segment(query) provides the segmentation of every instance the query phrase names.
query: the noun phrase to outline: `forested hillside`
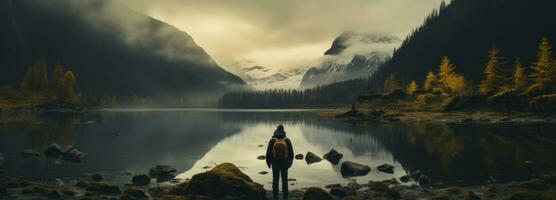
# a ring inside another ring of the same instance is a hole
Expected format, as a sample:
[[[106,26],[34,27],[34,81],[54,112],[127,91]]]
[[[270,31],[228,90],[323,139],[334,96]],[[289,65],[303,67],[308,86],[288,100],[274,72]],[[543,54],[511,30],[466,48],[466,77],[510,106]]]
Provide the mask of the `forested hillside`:
[[[79,75],[76,85],[77,89],[94,94],[108,94],[120,96],[189,96],[200,94],[224,92],[231,87],[244,84],[240,78],[220,68],[204,50],[196,44],[188,34],[166,23],[122,7],[117,7],[110,1],[80,1],[58,0],[47,1],[35,0],[5,0],[0,3],[0,66],[0,85],[18,86],[27,69],[38,60],[46,60],[48,67],[60,64]],[[47,71],[53,71],[50,67]]]

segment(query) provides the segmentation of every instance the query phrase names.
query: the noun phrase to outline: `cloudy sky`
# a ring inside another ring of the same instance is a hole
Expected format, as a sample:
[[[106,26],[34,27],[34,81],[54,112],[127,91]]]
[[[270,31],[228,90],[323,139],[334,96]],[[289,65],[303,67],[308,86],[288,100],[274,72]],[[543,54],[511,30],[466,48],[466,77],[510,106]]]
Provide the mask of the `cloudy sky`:
[[[426,15],[439,6],[442,0],[159,0],[155,1],[145,0],[124,1],[129,7],[175,26],[191,35],[199,45],[203,47],[221,66],[225,67],[242,60],[249,60],[261,65],[271,67],[286,67],[309,64],[321,56],[336,36],[346,31],[352,31],[391,34],[402,38],[414,28],[421,24]]]

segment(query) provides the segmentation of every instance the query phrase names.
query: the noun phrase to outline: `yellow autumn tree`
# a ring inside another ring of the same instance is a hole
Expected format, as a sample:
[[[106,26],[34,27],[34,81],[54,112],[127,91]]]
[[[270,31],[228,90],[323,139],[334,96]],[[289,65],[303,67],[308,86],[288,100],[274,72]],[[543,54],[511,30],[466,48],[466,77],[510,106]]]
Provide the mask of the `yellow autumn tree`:
[[[524,70],[521,63],[519,58],[517,58],[514,65],[513,74],[513,89],[515,89],[517,91],[521,91],[525,90],[526,86],[526,78],[524,74]]]
[[[433,72],[429,72],[426,77],[426,79],[424,85],[424,89],[427,91],[432,91],[436,86],[437,88],[437,80],[436,76]]]
[[[417,90],[418,86],[416,82],[416,81],[413,80],[410,84],[407,85],[406,90],[407,94],[413,95],[416,90]]]
[[[554,82],[556,70],[554,70],[554,65],[555,65],[553,60],[551,46],[549,41],[546,37],[542,38],[538,49],[537,58],[532,67],[532,71],[529,77],[534,84],[538,87],[544,88]]]
[[[454,66],[451,62],[449,58],[445,55],[441,60],[440,66],[439,67],[438,78],[439,88],[440,86],[442,92],[447,94],[451,92],[450,88],[450,84],[451,78],[455,75],[456,75]]]
[[[73,72],[71,71],[67,71],[64,75],[64,97],[67,99],[69,99],[73,97],[74,95],[74,90],[76,78]]]
[[[480,94],[487,94],[499,91],[503,85],[504,81],[504,78],[502,70],[502,58],[499,50],[493,45],[491,49],[489,50],[488,55],[488,61],[485,67],[484,74],[484,79],[480,82],[479,89]]]
[[[449,80],[448,84],[451,92],[454,93],[460,94],[460,95],[464,93],[466,87],[465,80],[464,76],[459,74],[455,74],[449,78]]]

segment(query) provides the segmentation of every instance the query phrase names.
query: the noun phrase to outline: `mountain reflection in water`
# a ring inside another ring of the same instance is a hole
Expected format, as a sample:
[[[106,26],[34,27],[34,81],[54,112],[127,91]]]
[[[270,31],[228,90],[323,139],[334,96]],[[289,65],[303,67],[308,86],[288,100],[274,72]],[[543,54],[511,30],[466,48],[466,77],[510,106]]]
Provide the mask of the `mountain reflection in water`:
[[[284,124],[287,132],[293,143],[295,152],[305,154],[308,150],[321,156],[333,148],[344,154],[344,159],[369,165],[372,169],[369,175],[352,179],[343,179],[339,171],[339,166],[333,166],[326,160],[310,165],[301,160],[295,161],[289,177],[297,179],[292,187],[322,186],[333,183],[345,183],[351,181],[363,183],[369,180],[380,180],[400,177],[409,171],[418,169],[436,181],[448,185],[475,185],[494,180],[500,181],[523,180],[541,174],[556,171],[556,136],[550,132],[556,126],[544,124],[437,124],[415,123],[367,124],[349,124],[342,121],[318,118],[312,112],[257,112],[205,110],[167,110],[160,111],[104,111],[77,115],[64,113],[28,114],[12,114],[4,113],[0,115],[0,148],[5,160],[0,166],[5,174],[29,179],[51,181],[58,177],[65,181],[85,178],[88,173],[103,172],[111,181],[121,184],[129,183],[131,178],[123,172],[148,173],[148,169],[158,164],[172,165],[181,172],[177,178],[187,178],[196,173],[205,171],[204,167],[223,162],[233,162],[256,181],[269,186],[271,175],[260,175],[259,171],[268,170],[264,161],[256,160],[256,156],[264,154],[267,142],[277,124]],[[82,164],[67,163],[57,164],[51,159],[42,157],[24,158],[19,155],[24,149],[34,149],[40,152],[54,142],[66,147],[73,145],[88,155]],[[385,162],[395,166],[395,174],[386,174],[377,171],[375,167]]]

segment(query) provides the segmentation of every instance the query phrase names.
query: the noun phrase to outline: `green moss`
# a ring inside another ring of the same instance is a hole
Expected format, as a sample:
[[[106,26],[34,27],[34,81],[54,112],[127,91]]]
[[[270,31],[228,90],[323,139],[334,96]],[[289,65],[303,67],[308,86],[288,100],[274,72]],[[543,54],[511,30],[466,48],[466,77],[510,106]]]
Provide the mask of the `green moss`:
[[[320,188],[314,187],[312,187],[307,189],[303,196],[303,200],[333,200],[332,196],[330,196],[327,192]]]

